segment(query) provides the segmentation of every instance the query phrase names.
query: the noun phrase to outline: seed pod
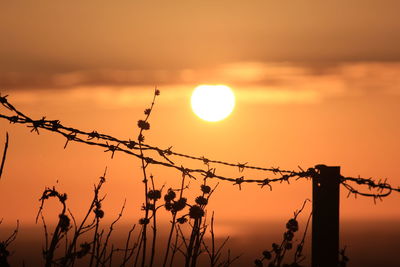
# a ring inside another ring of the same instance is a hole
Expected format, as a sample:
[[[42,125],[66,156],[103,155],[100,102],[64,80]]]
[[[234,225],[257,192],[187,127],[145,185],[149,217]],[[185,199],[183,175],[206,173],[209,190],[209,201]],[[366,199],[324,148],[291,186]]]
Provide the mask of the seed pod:
[[[161,198],[161,192],[158,190],[150,190],[147,194],[148,198],[153,200],[157,200]]]
[[[209,186],[205,185],[201,185],[201,191],[206,194],[210,193],[211,192],[211,188]]]
[[[284,233],[284,239],[286,239],[288,241],[292,241],[294,236],[294,235],[292,231],[288,231]]]
[[[262,253],[265,259],[269,259],[267,260],[271,259],[272,256],[270,251],[264,250],[266,251],[262,251],[264,252]]]
[[[173,190],[169,189],[167,193],[164,197],[165,202],[166,201],[170,201],[174,199],[175,199],[176,195],[176,194]]]
[[[167,211],[171,211],[173,207],[173,204],[170,202],[166,202],[164,206]]]
[[[293,218],[289,220],[286,225],[286,228],[291,231],[294,232],[298,231],[298,223],[296,219]]]
[[[139,120],[138,123],[138,127],[143,130],[149,130],[150,128],[150,124],[147,122],[143,120]]]
[[[103,218],[104,216],[104,211],[100,209],[95,209],[94,212],[96,217],[99,218]]]
[[[180,224],[185,224],[183,223],[187,222],[187,218],[183,216],[179,218],[178,217],[177,222]]]
[[[173,211],[176,212],[184,209],[186,205],[187,200],[186,198],[182,198],[177,201],[173,203]]]
[[[272,246],[273,250],[276,254],[280,254],[281,250],[281,249],[279,245],[275,243],[273,243]]]
[[[204,211],[200,206],[196,205],[195,205],[190,208],[189,213],[190,218],[197,219],[199,219],[204,216]]]
[[[198,196],[195,200],[195,202],[199,205],[207,205],[208,203],[208,199],[203,197],[204,196]]]

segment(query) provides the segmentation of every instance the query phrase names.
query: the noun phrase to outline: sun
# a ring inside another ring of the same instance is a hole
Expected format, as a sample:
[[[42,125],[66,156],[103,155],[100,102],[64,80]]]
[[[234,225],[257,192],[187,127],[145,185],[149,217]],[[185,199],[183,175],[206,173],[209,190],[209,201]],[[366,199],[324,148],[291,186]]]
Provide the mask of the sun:
[[[193,112],[199,117],[204,120],[212,122],[220,121],[230,115],[234,108],[235,104],[235,96],[231,88],[225,85],[198,85],[194,90],[191,97],[191,104]]]

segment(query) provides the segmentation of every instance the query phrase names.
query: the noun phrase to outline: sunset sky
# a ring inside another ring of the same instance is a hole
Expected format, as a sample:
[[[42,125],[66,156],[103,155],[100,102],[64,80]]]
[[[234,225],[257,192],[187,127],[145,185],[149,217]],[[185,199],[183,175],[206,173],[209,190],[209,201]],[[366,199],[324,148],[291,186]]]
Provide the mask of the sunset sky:
[[[340,166],[342,175],[346,176],[385,179],[394,186],[400,185],[399,153],[400,149],[400,25],[398,0],[367,1],[363,0],[340,1],[224,1],[82,1],[78,4],[73,1],[0,1],[0,91],[16,107],[33,118],[59,119],[63,124],[88,131],[95,130],[124,139],[135,139],[139,131],[136,122],[144,117],[143,110],[150,106],[155,86],[161,91],[150,119],[151,129],[146,134],[146,142],[165,149],[171,146],[178,152],[231,162],[294,170],[305,169],[320,164]],[[2,152],[6,131],[10,136],[9,152],[0,184],[0,218],[5,226],[12,226],[18,218],[23,227],[33,227],[41,193],[45,186],[56,186],[69,194],[69,206],[79,216],[89,204],[92,187],[108,166],[105,207],[107,223],[116,217],[125,198],[127,203],[125,223],[138,222],[143,193],[139,160],[117,153],[113,159],[99,148],[72,143],[64,150],[64,137],[42,131],[39,136],[28,128],[0,120],[0,148]],[[286,184],[273,184],[273,190],[245,184],[241,190],[229,183],[221,182],[210,202],[209,210],[215,210],[219,236],[239,236],[244,240],[255,233],[245,229],[273,222],[285,223],[306,198],[311,198],[311,182],[301,180]],[[375,234],[400,222],[400,194],[395,193],[375,205],[372,199],[348,197],[345,188],[341,186],[341,232],[351,233],[352,222],[362,222],[365,227],[375,227]],[[212,123],[201,120],[190,109],[190,96],[195,87],[201,84],[223,84],[231,87],[236,97],[236,105],[232,114],[224,120]],[[158,186],[179,186],[181,174],[158,166],[150,168]],[[264,179],[270,174],[260,172],[239,173],[237,169],[215,166],[222,175]],[[349,253],[361,250],[361,243],[348,235],[344,235],[341,244],[348,246]],[[190,167],[205,167],[200,163],[171,158]],[[400,243],[399,238],[388,245],[386,252],[390,254]],[[193,198],[198,193],[198,181],[191,184]],[[0,113],[9,114],[1,106]],[[383,247],[385,241],[375,241]],[[49,203],[49,209],[58,207]],[[7,234],[0,231],[0,238]]]

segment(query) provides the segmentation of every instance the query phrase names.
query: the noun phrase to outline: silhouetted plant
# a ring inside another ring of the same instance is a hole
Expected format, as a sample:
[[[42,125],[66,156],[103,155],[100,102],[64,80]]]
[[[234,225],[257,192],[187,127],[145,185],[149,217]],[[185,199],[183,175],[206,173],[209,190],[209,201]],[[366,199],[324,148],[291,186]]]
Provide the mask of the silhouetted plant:
[[[0,241],[0,266],[9,267],[8,257],[12,254],[11,253],[9,250],[9,247],[15,240],[17,236],[19,229],[19,221],[17,221],[17,224],[15,229],[11,235],[6,239],[4,241]],[[0,220],[0,225],[1,225],[3,220]]]
[[[143,147],[142,144],[145,140],[144,131],[150,129],[150,124],[148,121],[154,106],[156,97],[160,94],[159,90],[155,89],[152,102],[150,108],[145,109],[144,113],[146,119],[138,121],[138,126],[140,130],[137,138],[138,142],[141,159],[142,168],[143,176],[144,190],[145,202],[143,205],[143,209],[145,213],[143,218],[140,219],[139,222],[142,226],[141,240],[140,241],[137,254],[142,251],[141,267],[144,267],[146,263],[147,245],[147,226],[150,222],[151,218],[153,223],[152,228],[153,236],[151,246],[151,250],[150,261],[149,266],[152,267],[154,262],[154,258],[156,246],[157,231],[156,208],[157,201],[161,198],[161,190],[157,190],[155,187],[153,175],[150,175],[152,189],[149,189],[147,169],[149,163],[147,159],[144,155]],[[135,262],[135,266],[136,266],[138,258],[138,254]]]
[[[45,241],[45,245],[43,250],[43,254],[45,262],[45,266],[73,266],[77,259],[81,259],[90,254],[89,266],[104,266],[112,261],[112,256],[115,251],[129,252],[129,238],[125,249],[120,249],[114,250],[113,245],[109,252],[107,251],[110,238],[116,224],[122,216],[125,206],[125,201],[118,216],[111,224],[104,241],[102,239],[104,234],[104,230],[100,230],[100,221],[104,216],[104,212],[102,208],[102,203],[105,198],[99,196],[102,186],[105,182],[106,170],[103,176],[101,176],[97,185],[94,185],[94,195],[87,212],[80,224],[78,224],[71,211],[67,207],[66,202],[67,198],[67,194],[63,194],[58,192],[55,187],[45,189],[40,199],[41,203],[36,220],[41,217],[44,229]],[[58,199],[62,206],[62,210],[58,217],[58,222],[53,232],[50,236],[52,236],[50,243],[48,229],[43,212],[45,201],[53,197]],[[90,242],[86,241],[80,241],[85,233],[92,233],[92,238]],[[63,239],[66,243],[64,252],[61,251],[59,245]],[[69,240],[68,235],[73,227],[73,231]],[[126,252],[123,260],[129,258]],[[70,217],[66,215],[68,209]],[[71,224],[70,216],[73,222],[73,226]],[[80,243],[78,248],[78,241]],[[59,257],[55,258],[57,254]]]
[[[47,228],[45,225],[44,217],[42,216],[45,231],[46,243],[45,250],[44,248],[43,254],[45,261],[45,266],[49,267],[53,265],[54,257],[55,252],[61,239],[65,236],[70,228],[70,220],[66,213],[67,208],[66,206],[67,194],[61,194],[54,188],[45,188],[41,198],[40,197],[41,204],[36,219],[36,223],[40,215],[42,215],[42,212],[45,201],[52,197],[57,198],[62,205],[62,210],[58,217],[59,217],[58,222],[51,236],[52,236],[51,240],[49,245],[47,230]]]
[[[272,243],[272,248],[269,250],[264,250],[262,254],[264,256],[260,259],[256,259],[254,263],[256,267],[264,267],[263,261],[269,261],[267,267],[301,267],[300,263],[304,260],[303,252],[304,244],[305,237],[308,229],[309,223],[311,216],[311,212],[304,230],[303,237],[301,241],[298,245],[294,253],[294,258],[292,263],[283,263],[283,261],[288,252],[294,248],[294,239],[295,233],[299,231],[299,226],[297,218],[299,214],[303,211],[308,200],[305,200],[300,210],[294,212],[294,216],[286,222],[286,230],[283,235],[283,239],[280,244]]]
[[[130,247],[130,239],[135,226],[128,232],[125,248],[114,248],[114,245],[109,243],[115,225],[122,217],[126,202],[125,201],[118,216],[111,224],[107,234],[101,228],[100,223],[105,214],[101,207],[105,197],[100,197],[100,191],[106,180],[106,170],[93,189],[94,195],[86,214],[79,225],[72,213],[67,207],[67,194],[61,193],[54,187],[45,189],[40,199],[41,204],[37,216],[37,220],[41,217],[43,225],[45,238],[43,253],[46,266],[73,266],[75,262],[89,256],[89,266],[111,266],[114,252],[124,252],[121,266],[125,266],[130,261],[136,249],[136,256],[133,260],[134,265],[143,260],[144,245],[140,251],[140,244],[143,240],[143,226],[153,221],[155,226],[157,222],[154,215],[159,208],[164,207],[175,218],[171,222],[171,234],[167,244],[168,250],[173,250],[170,260],[170,266],[174,266],[174,258],[177,251],[181,252],[185,259],[185,265],[193,267],[197,264],[199,255],[206,251],[209,255],[212,266],[230,266],[238,257],[230,259],[230,253],[227,260],[221,260],[222,250],[228,240],[228,237],[219,248],[215,248],[214,232],[213,228],[214,215],[211,219],[211,250],[209,250],[204,239],[207,227],[205,216],[206,212],[206,207],[212,194],[215,190],[218,184],[212,189],[206,184],[206,178],[200,188],[201,194],[195,198],[194,204],[188,204],[186,199],[183,195],[185,190],[190,188],[185,183],[185,176],[183,176],[181,188],[177,189],[170,188],[164,196],[164,204],[157,205],[157,201],[161,199],[162,189],[158,190],[154,189],[154,178],[150,176],[152,188],[147,194],[147,199],[151,202],[146,206],[142,206],[142,210],[147,208],[153,213],[147,218],[141,218],[138,223],[142,225],[137,242]],[[58,218],[58,222],[53,232],[50,235],[43,213],[45,202],[51,198],[55,198],[61,203],[62,208]],[[185,224],[189,226],[191,230],[187,237],[177,224],[181,225]],[[85,233],[92,233],[91,242],[83,238]],[[63,239],[67,243],[63,252],[60,248],[60,244]],[[175,243],[171,244],[173,232],[177,233]],[[177,245],[180,240],[184,245],[184,249]],[[149,254],[154,257],[153,245]],[[167,254],[164,260],[165,266],[168,259]],[[178,199],[175,191],[180,193]],[[179,211],[183,214],[177,218]],[[153,238],[153,243],[156,244],[156,238]],[[74,223],[72,227],[70,217]],[[48,236],[52,236],[50,242]],[[153,264],[149,258],[149,264]]]

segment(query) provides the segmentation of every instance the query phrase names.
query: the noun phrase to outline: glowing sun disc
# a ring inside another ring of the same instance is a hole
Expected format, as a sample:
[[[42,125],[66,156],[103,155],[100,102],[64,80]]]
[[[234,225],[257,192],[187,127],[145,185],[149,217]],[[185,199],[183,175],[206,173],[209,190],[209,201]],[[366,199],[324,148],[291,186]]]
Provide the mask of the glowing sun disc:
[[[212,122],[220,121],[230,115],[235,105],[235,97],[233,92],[228,86],[222,85],[198,85],[194,90],[192,94],[191,100],[191,104],[193,112],[199,117],[204,120]]]

